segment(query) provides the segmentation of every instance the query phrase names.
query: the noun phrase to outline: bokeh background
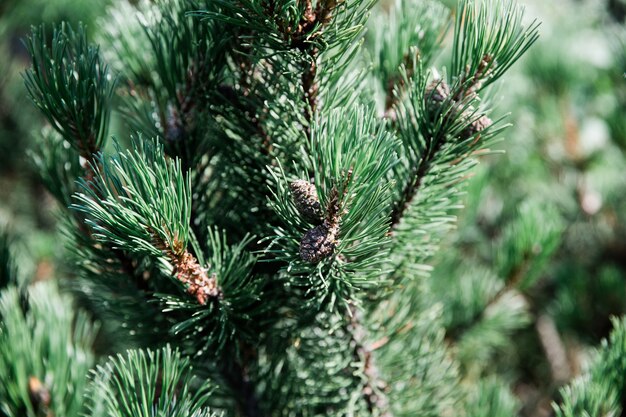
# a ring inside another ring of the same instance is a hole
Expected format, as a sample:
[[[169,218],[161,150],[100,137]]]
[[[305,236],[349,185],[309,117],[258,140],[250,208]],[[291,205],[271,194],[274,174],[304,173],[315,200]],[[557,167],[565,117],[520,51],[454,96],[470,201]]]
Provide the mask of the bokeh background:
[[[519,2],[527,6],[527,17],[541,20],[541,39],[515,67],[492,96],[496,112],[509,112],[511,125],[498,149],[506,152],[484,158],[472,181],[458,227],[443,244],[448,248],[434,259],[433,284],[446,308],[447,338],[454,342],[466,375],[494,370],[514,386],[522,416],[550,416],[550,402],[556,399],[558,387],[583,371],[592,350],[611,329],[610,316],[626,314],[626,24],[626,0],[531,0]],[[86,23],[90,38],[98,41],[106,29],[107,13],[114,13],[124,0],[0,0],[0,228],[7,230],[14,240],[21,269],[35,281],[63,276],[63,247],[52,198],[46,193],[37,176],[31,153],[47,126],[27,97],[21,75],[29,60],[21,39],[28,34],[31,25],[45,23],[49,29],[56,22]],[[491,319],[489,308],[517,309],[524,319],[504,322]],[[501,299],[506,292],[499,285],[519,288],[518,296]],[[476,292],[488,293],[482,306],[473,305]],[[538,234],[547,238],[542,248],[532,244]],[[485,274],[479,279],[463,275],[469,269]],[[113,134],[124,135],[122,125],[114,123]],[[487,289],[485,276],[493,276],[494,286]]]

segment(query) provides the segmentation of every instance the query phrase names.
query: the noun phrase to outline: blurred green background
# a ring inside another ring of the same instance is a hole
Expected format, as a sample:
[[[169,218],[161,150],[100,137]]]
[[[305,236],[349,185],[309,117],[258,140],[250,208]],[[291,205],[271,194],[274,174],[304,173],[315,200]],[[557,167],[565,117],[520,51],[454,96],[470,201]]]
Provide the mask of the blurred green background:
[[[492,98],[496,112],[510,112],[511,126],[498,148],[507,152],[484,158],[470,186],[465,209],[460,215],[459,225],[444,244],[448,249],[434,260],[433,284],[446,308],[448,338],[457,342],[457,353],[468,375],[494,368],[511,382],[522,405],[521,416],[547,416],[557,387],[581,372],[589,356],[589,350],[610,332],[610,316],[626,314],[626,51],[625,32],[626,0],[558,1],[527,0],[519,2],[527,6],[527,16],[541,21],[541,39],[513,69]],[[62,20],[86,23],[91,39],[98,39],[106,25],[107,8],[115,8],[122,0],[0,0],[0,226],[14,236],[21,270],[38,280],[57,276],[63,262],[63,249],[56,219],[54,202],[41,185],[29,154],[47,126],[27,98],[20,73],[29,63],[21,40],[34,24],[46,23],[48,28]],[[505,286],[517,286],[521,298],[505,300],[507,308],[519,308],[526,319],[508,327],[506,323],[491,324],[501,331],[489,342],[471,339],[471,327],[485,318],[474,316],[501,302],[498,291],[482,308],[467,305],[462,293],[480,290],[472,287],[472,277],[463,275],[470,264],[473,270],[499,275]],[[547,235],[552,247],[533,247],[533,235]],[[521,266],[514,270],[508,266],[516,256]]]

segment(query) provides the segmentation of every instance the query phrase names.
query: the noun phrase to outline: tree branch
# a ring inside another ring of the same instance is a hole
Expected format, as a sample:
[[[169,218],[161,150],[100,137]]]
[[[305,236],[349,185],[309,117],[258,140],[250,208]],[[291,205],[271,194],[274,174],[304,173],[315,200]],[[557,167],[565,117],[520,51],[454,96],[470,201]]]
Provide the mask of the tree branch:
[[[347,330],[350,335],[350,343],[353,348],[353,355],[355,362],[364,364],[363,371],[364,380],[361,392],[370,414],[382,417],[392,417],[389,401],[385,392],[388,388],[387,383],[381,379],[373,354],[373,349],[366,345],[367,331],[365,327],[361,324],[360,314],[353,305],[350,309],[350,321]]]
[[[410,179],[405,186],[401,195],[400,201],[395,206],[391,215],[391,228],[394,229],[398,224],[420,189],[424,178],[427,174],[436,155],[445,142],[444,138],[439,138],[435,143],[434,147],[430,149],[421,159],[417,167],[410,176]]]

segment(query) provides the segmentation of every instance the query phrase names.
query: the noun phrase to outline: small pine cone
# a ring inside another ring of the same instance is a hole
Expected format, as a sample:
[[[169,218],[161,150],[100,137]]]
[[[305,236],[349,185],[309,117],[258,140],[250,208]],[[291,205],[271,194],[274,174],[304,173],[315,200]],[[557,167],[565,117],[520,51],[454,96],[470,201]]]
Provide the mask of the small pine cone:
[[[467,127],[464,130],[461,135],[463,139],[467,139],[471,137],[480,132],[488,127],[493,123],[491,119],[485,115],[481,115],[480,117],[473,122]]]
[[[323,215],[321,206],[317,194],[315,185],[305,180],[297,180],[290,183],[290,188],[293,200],[298,211],[303,218],[313,223],[320,223]]]
[[[303,237],[301,241],[299,250],[300,256],[303,260],[312,263],[317,263],[331,255],[335,248],[336,228],[328,228],[326,224],[322,224],[308,231]]]
[[[433,113],[437,111],[441,106],[444,101],[447,100],[450,95],[450,88],[444,80],[434,80],[425,88],[424,98],[426,102],[426,106],[429,112]]]

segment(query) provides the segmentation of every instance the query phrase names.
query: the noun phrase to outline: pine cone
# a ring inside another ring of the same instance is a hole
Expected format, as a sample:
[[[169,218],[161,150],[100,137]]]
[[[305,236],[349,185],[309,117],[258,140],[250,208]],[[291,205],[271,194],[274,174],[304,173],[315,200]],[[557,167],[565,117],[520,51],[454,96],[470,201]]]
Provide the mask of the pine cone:
[[[327,224],[322,224],[308,231],[303,237],[301,241],[299,250],[300,256],[303,260],[312,263],[317,263],[331,255],[335,248],[336,228],[328,228]]]
[[[447,100],[450,95],[450,89],[447,83],[443,80],[434,80],[425,88],[424,98],[426,102],[426,106],[430,114],[436,113],[441,106],[443,102]]]
[[[493,123],[491,119],[485,115],[482,115],[468,126],[463,131],[461,135],[462,139],[467,139],[480,132],[488,127]]]
[[[293,200],[298,211],[303,218],[313,223],[320,223],[323,216],[322,209],[317,194],[315,185],[305,180],[297,180],[290,183],[290,188]]]

